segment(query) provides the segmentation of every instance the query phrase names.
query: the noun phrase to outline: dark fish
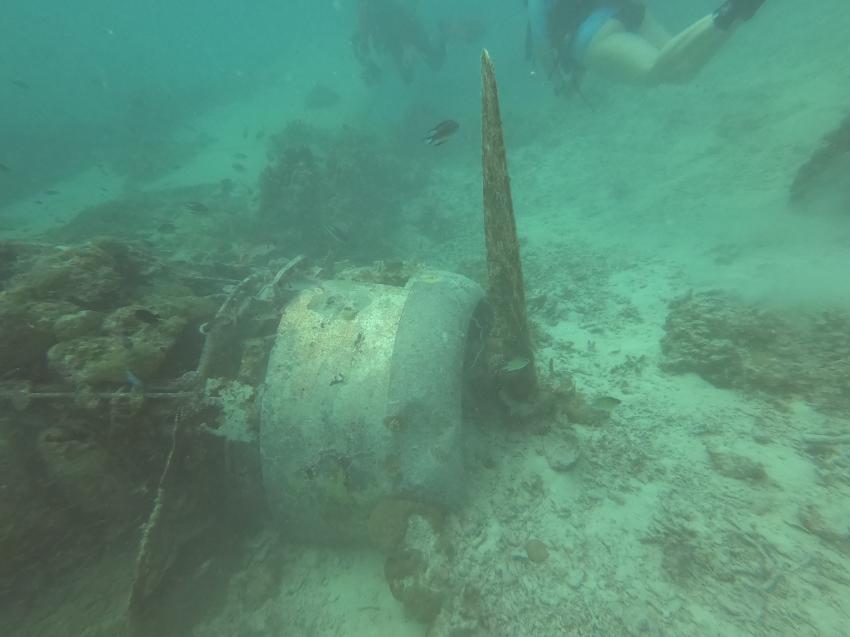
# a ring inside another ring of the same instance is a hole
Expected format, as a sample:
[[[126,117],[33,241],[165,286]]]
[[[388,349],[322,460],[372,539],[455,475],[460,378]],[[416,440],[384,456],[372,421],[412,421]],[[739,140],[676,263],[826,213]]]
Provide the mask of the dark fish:
[[[233,157],[237,159],[247,159],[247,155],[245,153],[239,152],[237,152],[233,154]]]
[[[261,139],[265,137],[266,135],[266,130],[264,129],[260,129],[255,135],[255,139]]]
[[[314,110],[329,108],[335,106],[340,102],[341,98],[339,94],[328,86],[320,84],[316,84],[306,95],[304,101],[305,107],[309,109]]]
[[[324,223],[324,230],[335,240],[340,243],[347,243],[351,238],[352,233],[347,224],[339,222],[332,222]]]
[[[609,396],[599,396],[592,401],[592,407],[604,411],[610,411],[621,404],[622,400]]]
[[[175,232],[176,228],[172,223],[166,222],[161,224],[157,227],[157,231],[164,234],[169,234]]]
[[[244,172],[245,168],[244,164],[238,163],[234,163],[233,162],[232,167],[236,172]]]
[[[436,126],[427,132],[424,140],[426,144],[437,146],[444,143],[459,130],[459,123],[454,120],[445,120],[436,125]]]
[[[44,194],[48,195],[53,196],[60,194],[58,190],[53,189],[49,189],[44,191]]]
[[[205,204],[201,202],[196,201],[185,202],[184,207],[191,212],[197,214],[201,214],[205,213],[209,211],[209,207]]]
[[[516,357],[507,361],[502,368],[502,372],[506,374],[515,374],[528,368],[530,362],[527,358],[521,357]]]
[[[0,171],[7,173],[12,171],[11,170],[9,166],[3,163],[0,163]]]
[[[16,79],[17,80],[12,80],[11,83],[18,88],[22,90],[30,90],[31,86],[26,82],[22,80]]]
[[[132,391],[143,391],[143,383],[129,368],[126,372],[126,379],[128,388]]]
[[[160,316],[153,312],[145,308],[139,308],[134,311],[134,316],[139,320],[146,323],[150,324],[154,324],[159,322]]]

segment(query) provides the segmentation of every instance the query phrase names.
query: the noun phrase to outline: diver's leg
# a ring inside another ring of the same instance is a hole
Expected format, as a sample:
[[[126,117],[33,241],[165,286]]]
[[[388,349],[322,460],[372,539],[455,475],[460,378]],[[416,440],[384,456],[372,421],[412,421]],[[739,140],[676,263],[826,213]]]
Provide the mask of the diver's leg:
[[[644,18],[638,30],[638,34],[656,48],[660,50],[672,40],[672,36],[663,25],[658,22],[648,9],[644,14]]]
[[[630,84],[650,84],[653,69],[657,63],[660,51],[640,35],[626,31],[623,25],[618,20],[610,20],[596,35],[587,47],[581,63],[588,69],[612,80]]]
[[[588,45],[584,61],[588,68],[598,70],[614,79],[649,85],[687,82],[720,50],[739,21],[749,19],[765,0],[728,0],[718,11],[701,19],[668,41],[659,49],[655,48],[649,40],[640,35],[629,33],[615,20],[610,20]]]
[[[721,48],[729,38],[733,29],[720,30],[714,23],[714,15],[709,15],[699,20],[671,39],[660,51],[655,65],[651,72],[650,82],[656,84],[685,82],[695,76]]]
[[[670,83],[680,83],[688,79],[707,62],[729,37],[729,32],[717,29],[714,25],[712,16],[707,16],[668,41],[661,49],[657,48],[641,35],[628,32],[615,20],[601,30],[588,46],[584,59],[586,67],[611,79],[634,84],[651,85]]]

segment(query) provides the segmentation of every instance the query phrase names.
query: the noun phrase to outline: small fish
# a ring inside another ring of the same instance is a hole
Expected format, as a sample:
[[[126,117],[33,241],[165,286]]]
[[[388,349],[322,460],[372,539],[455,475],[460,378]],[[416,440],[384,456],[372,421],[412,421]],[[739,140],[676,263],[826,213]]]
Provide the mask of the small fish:
[[[195,214],[203,214],[209,211],[209,207],[205,204],[201,202],[197,201],[189,201],[184,204],[184,207],[189,211]]]
[[[622,403],[622,401],[614,397],[608,396],[599,396],[592,401],[592,407],[604,411],[610,411]]]
[[[6,173],[11,172],[11,170],[9,166],[3,163],[0,163],[0,172],[2,172]]]
[[[143,391],[143,383],[133,372],[128,369],[126,372],[126,378],[127,384],[131,391]]]
[[[247,159],[247,155],[241,152],[237,152],[232,155],[236,159],[243,159],[241,160]]]
[[[159,322],[160,316],[152,311],[145,308],[140,308],[134,311],[134,316],[139,320],[146,323],[150,324],[154,324]]]
[[[44,195],[55,196],[61,193],[60,192],[60,191],[53,189],[49,189],[44,191]]]
[[[173,224],[168,222],[164,222],[157,227],[157,231],[164,234],[169,234],[175,232],[176,228]]]
[[[307,94],[304,100],[304,104],[307,109],[316,110],[330,108],[335,106],[340,102],[341,98],[339,94],[330,87],[320,84],[316,84]]]
[[[236,172],[243,172],[245,171],[245,167],[243,164],[239,163],[234,163],[233,162],[232,167]]]
[[[454,120],[445,120],[436,125],[436,126],[427,132],[424,139],[425,143],[429,145],[438,146],[444,143],[459,130],[459,123]]]
[[[351,230],[346,224],[339,222],[328,222],[324,224],[325,231],[335,240],[340,243],[347,243],[351,238]]]
[[[506,374],[512,374],[517,373],[527,368],[530,362],[528,359],[521,357],[516,357],[507,361],[502,367],[502,372]]]
[[[25,81],[19,79],[11,80],[12,85],[22,90],[30,90],[31,86]]]

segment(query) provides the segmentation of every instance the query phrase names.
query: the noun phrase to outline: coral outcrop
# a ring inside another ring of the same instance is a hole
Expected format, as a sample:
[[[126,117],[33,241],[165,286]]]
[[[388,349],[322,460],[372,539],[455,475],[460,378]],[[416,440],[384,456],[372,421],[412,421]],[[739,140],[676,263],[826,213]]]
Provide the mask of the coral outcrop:
[[[715,386],[771,396],[784,400],[803,399],[826,411],[842,411],[850,407],[850,314],[836,310],[772,311],[717,291],[689,295],[671,302],[661,344],[664,357],[663,368],[674,373],[696,373]]]

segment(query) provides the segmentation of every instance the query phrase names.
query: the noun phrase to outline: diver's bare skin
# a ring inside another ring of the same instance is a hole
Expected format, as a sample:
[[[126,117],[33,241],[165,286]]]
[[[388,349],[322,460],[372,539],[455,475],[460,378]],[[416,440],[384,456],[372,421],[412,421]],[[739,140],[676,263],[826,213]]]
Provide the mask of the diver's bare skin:
[[[740,22],[732,21],[724,28],[719,28],[718,23],[722,18],[716,13],[707,15],[673,37],[668,36],[647,10],[643,23],[637,32],[630,32],[618,19],[610,19],[590,41],[584,59],[585,68],[617,81],[648,86],[685,83],[693,79],[723,46]],[[753,13],[763,2],[754,2]]]
[[[720,49],[729,38],[732,30],[722,31],[715,27],[713,15],[707,15],[661,45],[656,33],[651,40],[643,34],[643,25],[639,33],[629,32],[619,20],[611,19],[589,43],[584,62],[587,69],[619,82],[651,86],[666,84],[679,84],[689,82]]]

